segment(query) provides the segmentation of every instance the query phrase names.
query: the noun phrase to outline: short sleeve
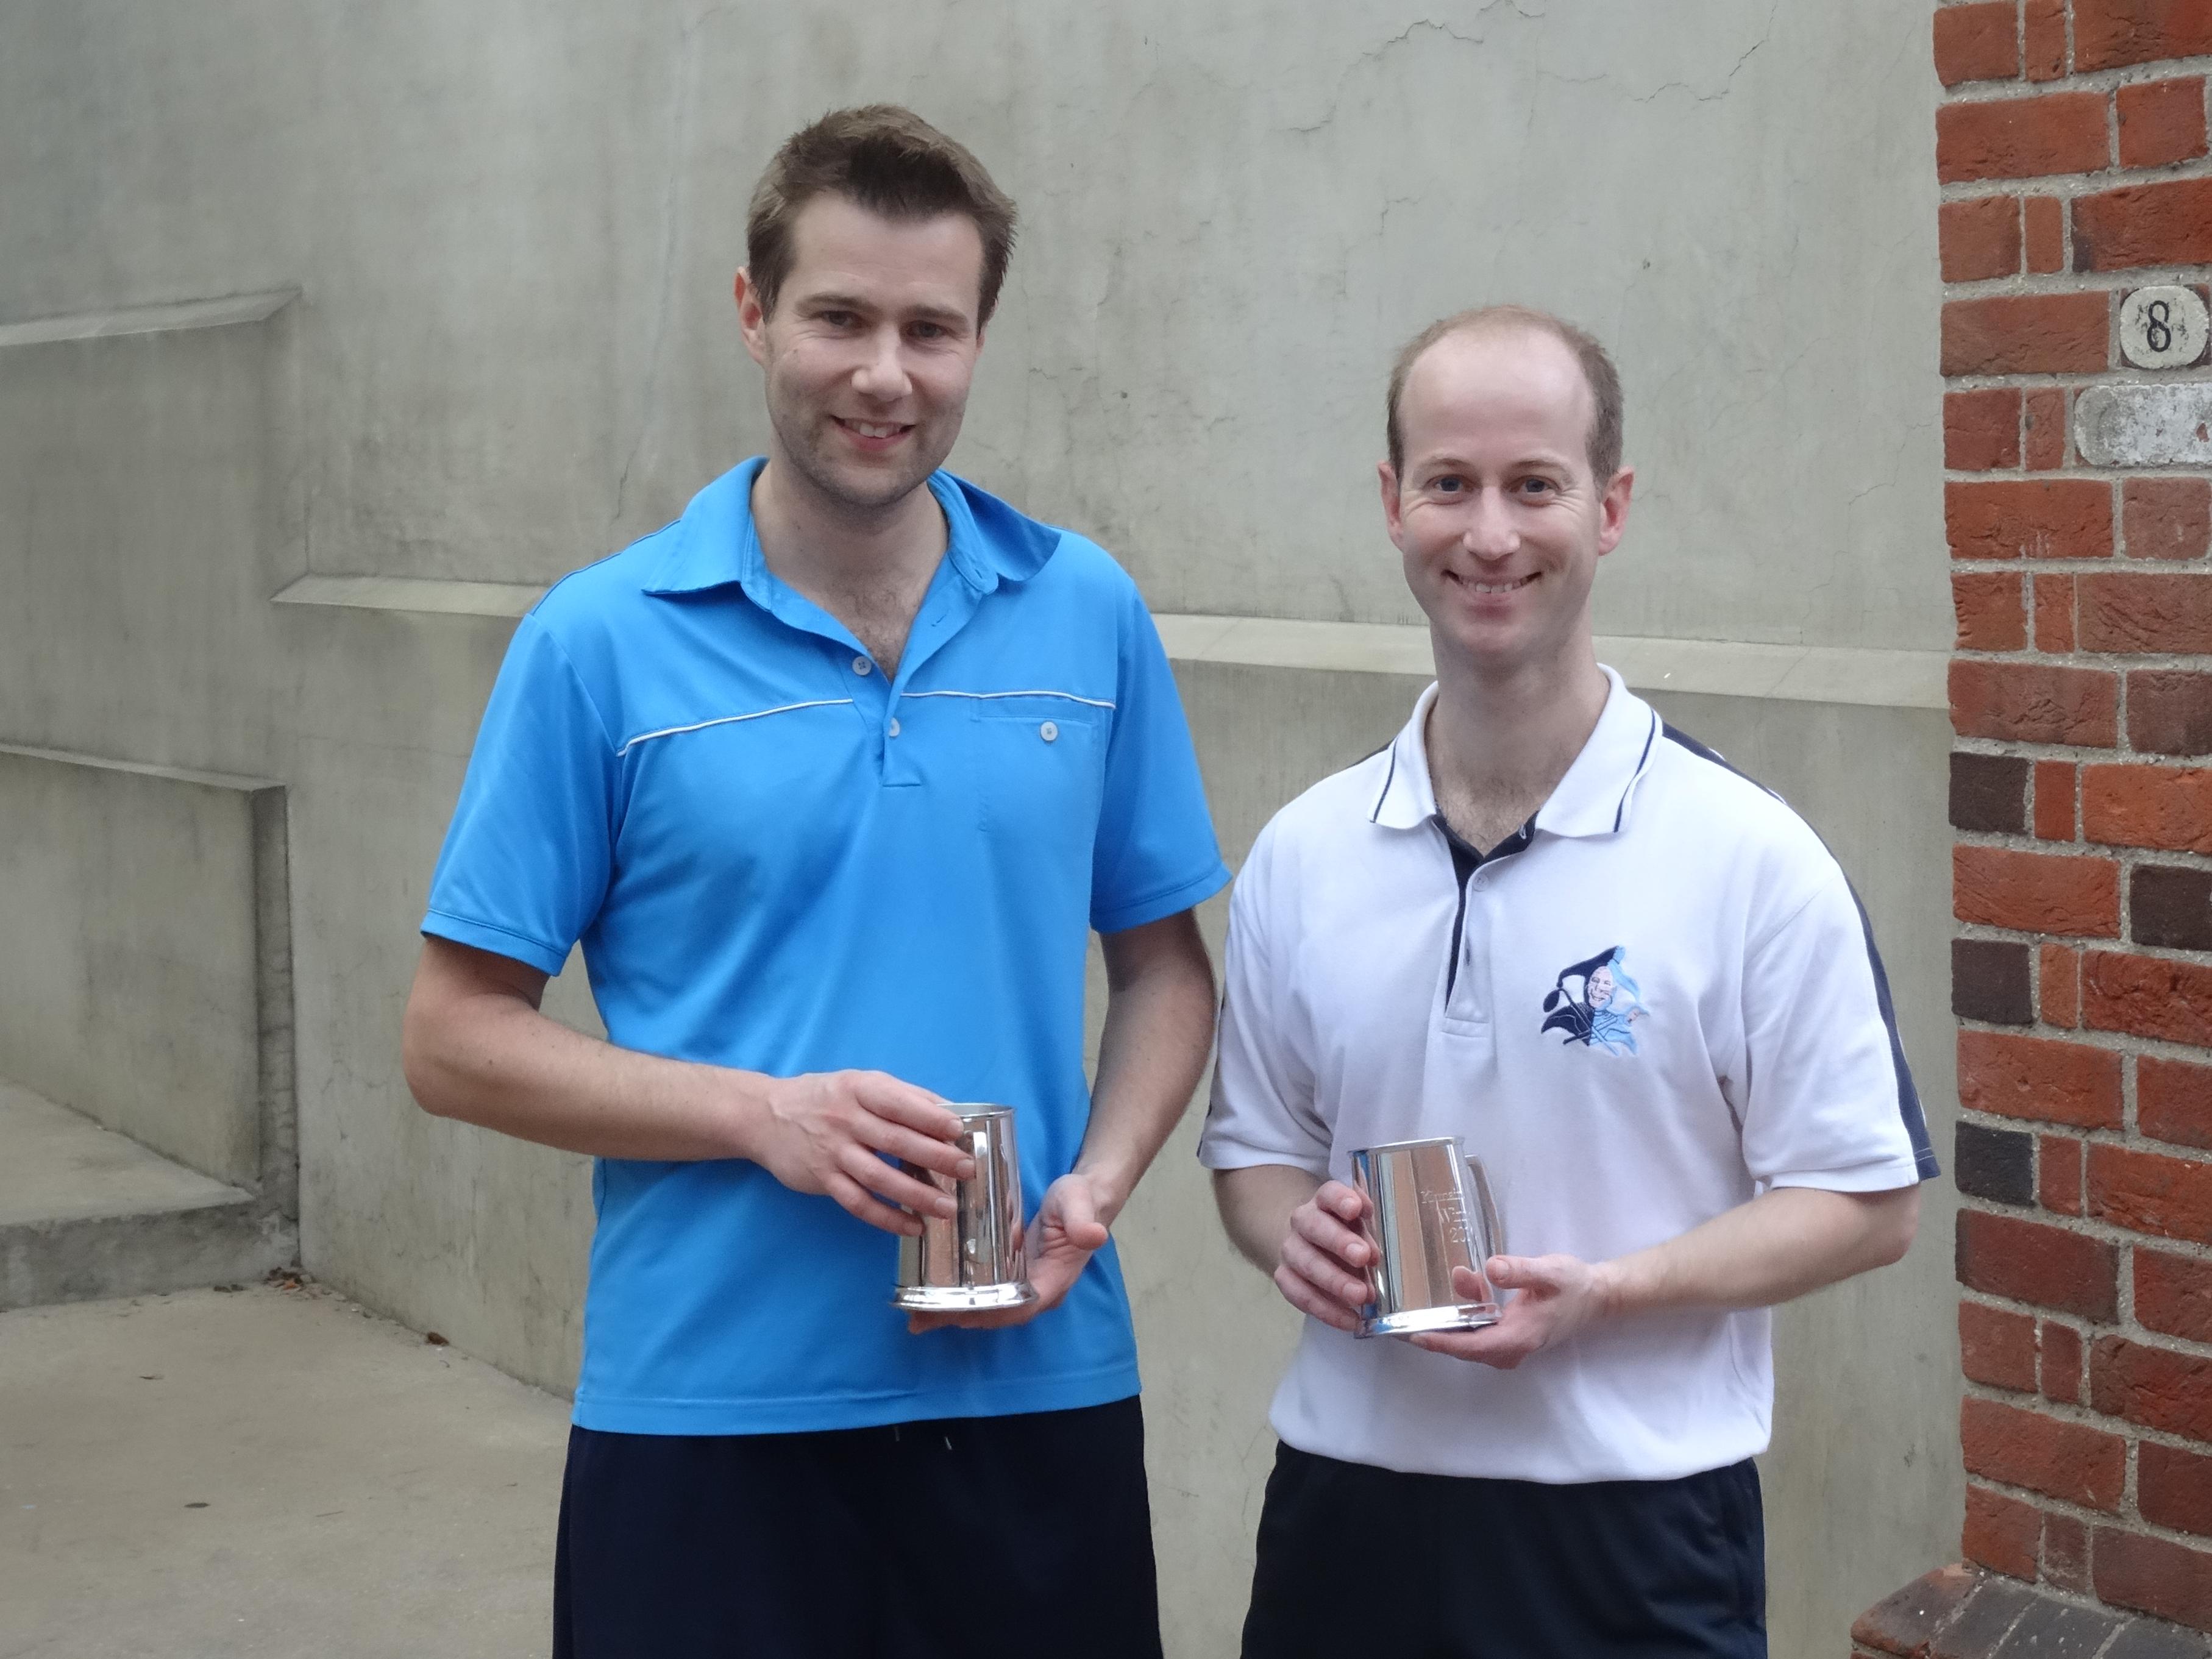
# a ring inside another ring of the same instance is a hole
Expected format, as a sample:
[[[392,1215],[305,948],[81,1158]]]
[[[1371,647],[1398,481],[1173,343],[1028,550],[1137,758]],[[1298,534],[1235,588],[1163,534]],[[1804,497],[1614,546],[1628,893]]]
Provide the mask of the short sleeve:
[[[1231,1169],[1267,1164],[1290,1164],[1326,1180],[1330,1171],[1331,1132],[1315,1109],[1313,1078],[1297,1031],[1288,1020],[1290,1000],[1268,942],[1265,836],[1239,877],[1232,898],[1224,966],[1224,994],[1210,1103],[1199,1147],[1200,1162],[1210,1169]]]
[[[1120,623],[1117,688],[1092,864],[1091,926],[1101,933],[1126,930],[1187,910],[1220,890],[1229,880],[1207,809],[1192,741],[1167,657],[1141,599],[1131,585]]]
[[[1747,1164],[1754,1179],[1770,1184],[1869,1193],[1910,1185],[1938,1173],[1921,1106],[1899,1042],[1886,975],[1863,913],[1842,872],[1830,865],[1829,876],[1811,896],[1746,952],[1743,996],[1749,1083],[1741,1139]]]
[[[486,709],[455,811],[434,875],[422,932],[526,963],[556,975],[603,902],[611,866],[616,754],[600,718],[559,643],[534,615],[525,618],[509,647]]]

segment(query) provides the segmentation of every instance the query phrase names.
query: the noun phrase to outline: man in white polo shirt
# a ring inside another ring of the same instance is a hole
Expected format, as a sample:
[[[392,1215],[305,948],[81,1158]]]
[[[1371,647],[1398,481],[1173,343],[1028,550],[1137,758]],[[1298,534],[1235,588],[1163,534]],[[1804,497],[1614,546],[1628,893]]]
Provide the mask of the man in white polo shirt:
[[[1767,1444],[1771,1404],[1769,1306],[1903,1255],[1934,1161],[1865,918],[1834,859],[1784,803],[1669,726],[1595,659],[1589,599],[1598,561],[1620,541],[1631,502],[1618,374],[1595,340],[1546,313],[1498,307],[1442,320],[1407,345],[1393,372],[1381,492],[1386,525],[1431,631],[1437,678],[1388,749],[1310,788],[1267,826],[1237,880],[1219,1053],[1202,1154],[1234,1242],[1309,1318],[1271,1415],[1282,1443],[1261,1521],[1246,1659],[1358,1652],[1524,1658],[1765,1654],[1763,1532],[1753,1455]],[[1450,1133],[1485,1162],[1512,1250],[1486,1265],[1510,1297],[1494,1326],[1394,1340],[1356,1337],[1373,1256],[1358,1228],[1365,1200],[1346,1182],[1352,1149]]]

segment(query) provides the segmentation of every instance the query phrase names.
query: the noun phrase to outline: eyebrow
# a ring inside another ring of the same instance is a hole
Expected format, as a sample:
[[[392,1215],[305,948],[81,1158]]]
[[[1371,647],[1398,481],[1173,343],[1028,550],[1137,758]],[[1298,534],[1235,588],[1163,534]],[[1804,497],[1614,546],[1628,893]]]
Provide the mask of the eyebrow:
[[[1571,462],[1565,458],[1539,453],[1522,457],[1508,464],[1509,470],[1538,468],[1559,471],[1571,471]],[[1478,470],[1474,463],[1456,455],[1443,454],[1419,458],[1414,470],[1423,471],[1441,468],[1471,471]]]
[[[810,307],[871,312],[880,308],[860,296],[843,292],[825,291],[805,294],[797,302]],[[969,327],[974,325],[973,318],[957,308],[924,303],[908,308],[903,314],[922,319],[951,323]]]

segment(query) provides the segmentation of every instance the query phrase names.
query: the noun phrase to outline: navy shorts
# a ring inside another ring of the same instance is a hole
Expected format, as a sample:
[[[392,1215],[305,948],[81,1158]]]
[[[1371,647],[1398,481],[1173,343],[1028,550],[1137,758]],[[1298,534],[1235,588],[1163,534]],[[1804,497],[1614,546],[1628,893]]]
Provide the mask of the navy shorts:
[[[1158,1659],[1161,1651],[1139,1403],[1133,1399],[1085,1409],[806,1433],[702,1437],[637,1435],[572,1429],[563,1486],[556,1555],[553,1652],[556,1659],[1027,1659],[1043,1652],[1078,1659]]]
[[[1750,1461],[1677,1480],[1558,1485],[1400,1473],[1319,1456],[1282,1445],[1266,1490],[1243,1659],[1336,1659],[1356,1653],[1404,1659],[1765,1659],[1764,1529],[1758,1475]]]

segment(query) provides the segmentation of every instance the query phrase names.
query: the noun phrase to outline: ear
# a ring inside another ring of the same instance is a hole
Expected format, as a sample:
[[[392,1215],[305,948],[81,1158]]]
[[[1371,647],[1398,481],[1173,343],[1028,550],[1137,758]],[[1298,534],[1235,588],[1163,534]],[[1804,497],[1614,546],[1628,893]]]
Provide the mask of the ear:
[[[749,353],[757,362],[764,365],[766,349],[765,329],[766,316],[757,287],[751,281],[748,268],[740,268],[736,273],[733,284],[733,294],[738,313],[741,332]]]
[[[1598,550],[1601,556],[1613,551],[1624,536],[1628,518],[1635,477],[1633,467],[1625,466],[1617,471],[1601,499],[1601,522]]]
[[[1400,544],[1402,526],[1398,476],[1391,463],[1385,459],[1377,462],[1377,472],[1382,507],[1388,534],[1394,545]]]

